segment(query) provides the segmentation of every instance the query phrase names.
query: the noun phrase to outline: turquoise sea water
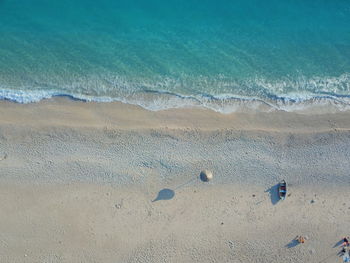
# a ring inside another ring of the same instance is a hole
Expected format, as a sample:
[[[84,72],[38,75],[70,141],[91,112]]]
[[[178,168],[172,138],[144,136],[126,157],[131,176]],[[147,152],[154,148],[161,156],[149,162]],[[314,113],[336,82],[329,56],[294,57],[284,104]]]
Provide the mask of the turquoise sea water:
[[[85,100],[108,101],[116,100],[137,104],[152,110],[195,105],[202,106],[225,112],[234,111],[238,105],[254,106],[263,104],[285,109],[292,109],[296,105],[325,102],[347,107],[350,102],[350,0],[271,0],[267,1],[253,0],[104,0],[0,0],[0,98],[26,103],[57,95],[66,95]]]

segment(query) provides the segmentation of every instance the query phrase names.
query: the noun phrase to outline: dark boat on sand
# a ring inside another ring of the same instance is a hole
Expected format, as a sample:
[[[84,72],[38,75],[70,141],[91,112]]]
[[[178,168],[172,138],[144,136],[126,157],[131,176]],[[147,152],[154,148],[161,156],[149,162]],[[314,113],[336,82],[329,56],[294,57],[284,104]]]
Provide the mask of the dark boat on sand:
[[[287,192],[287,185],[285,181],[286,180],[282,180],[279,184],[278,191],[279,198],[282,200],[284,200],[286,196]]]

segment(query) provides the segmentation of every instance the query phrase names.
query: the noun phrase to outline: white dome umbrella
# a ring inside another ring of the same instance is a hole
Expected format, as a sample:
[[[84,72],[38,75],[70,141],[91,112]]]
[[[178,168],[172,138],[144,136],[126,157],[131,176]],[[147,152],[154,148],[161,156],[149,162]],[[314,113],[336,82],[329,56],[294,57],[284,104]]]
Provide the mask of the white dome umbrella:
[[[209,182],[213,177],[213,175],[211,171],[207,170],[202,170],[204,171],[201,171],[200,175],[200,179],[204,182]]]

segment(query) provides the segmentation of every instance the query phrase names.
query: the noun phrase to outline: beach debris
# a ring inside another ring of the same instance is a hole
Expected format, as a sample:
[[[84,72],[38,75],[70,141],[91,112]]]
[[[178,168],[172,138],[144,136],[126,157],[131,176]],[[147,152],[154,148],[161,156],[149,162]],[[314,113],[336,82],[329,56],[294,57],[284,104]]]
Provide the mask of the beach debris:
[[[118,209],[122,208],[123,204],[123,199],[121,199],[121,202],[116,204],[115,205],[116,208]]]
[[[6,153],[4,153],[0,155],[0,161],[1,161],[5,160],[8,156]]]
[[[211,171],[207,170],[202,170],[204,171],[201,171],[200,175],[200,179],[204,182],[206,182],[210,181],[213,177],[213,175]]]
[[[234,242],[232,241],[230,241],[228,242],[230,249],[234,249]]]

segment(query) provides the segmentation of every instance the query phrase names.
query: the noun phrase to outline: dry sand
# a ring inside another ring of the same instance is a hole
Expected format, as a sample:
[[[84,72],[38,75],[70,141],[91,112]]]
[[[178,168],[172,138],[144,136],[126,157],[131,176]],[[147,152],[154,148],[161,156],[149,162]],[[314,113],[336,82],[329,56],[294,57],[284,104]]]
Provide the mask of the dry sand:
[[[188,109],[153,112],[120,103],[85,103],[59,98],[28,105],[0,101],[0,262],[305,262],[340,262],[338,242],[345,235],[350,235],[350,162],[350,113],[320,114],[300,114],[280,112],[266,113],[240,113],[225,115],[206,110]],[[276,198],[276,184],[284,178],[289,185],[289,196],[282,202]],[[198,175],[203,168],[213,171],[214,177],[208,184],[199,180]],[[309,237],[305,244],[297,245],[293,240],[299,234]]]

